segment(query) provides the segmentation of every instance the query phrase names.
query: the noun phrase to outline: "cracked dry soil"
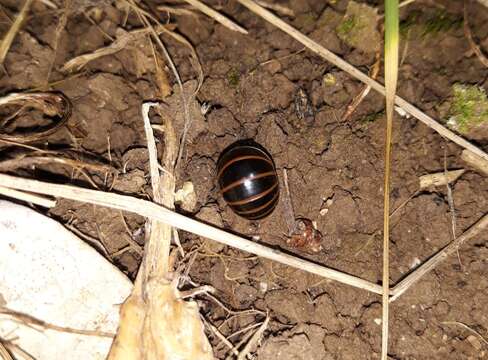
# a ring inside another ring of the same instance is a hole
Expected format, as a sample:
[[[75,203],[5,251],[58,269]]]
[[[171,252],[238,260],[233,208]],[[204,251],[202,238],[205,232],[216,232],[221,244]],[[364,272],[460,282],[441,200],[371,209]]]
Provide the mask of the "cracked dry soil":
[[[192,216],[248,237],[257,236],[262,242],[377,283],[381,280],[382,179],[385,119],[383,115],[384,99],[372,91],[347,121],[341,121],[341,114],[363,86],[277,29],[256,17],[233,1],[207,1],[248,29],[249,36],[232,32],[203,15],[170,17],[179,31],[196,47],[206,78],[191,109],[193,120],[177,184],[192,180],[198,200],[195,207],[186,211]],[[67,60],[109,44],[118,27],[140,28],[137,17],[130,13],[126,22],[124,10],[107,2],[70,15],[54,52],[58,14],[34,1],[31,16],[15,40],[4,65],[8,73],[0,81],[4,93],[44,86],[53,59],[54,65],[49,80],[53,89],[62,91],[73,101],[72,127],[50,137],[49,145],[87,150],[121,171],[113,190],[149,199],[151,193],[140,106],[142,101],[160,98],[149,39],[144,38],[116,54],[96,59],[74,77],[57,71]],[[218,298],[232,310],[258,309],[270,312],[272,320],[255,358],[262,360],[379,359],[381,324],[381,299],[374,294],[332,282],[184,233],[179,234],[184,248],[196,255],[189,274],[195,282],[215,286]],[[390,354],[392,359],[487,359],[488,345],[464,328],[443,322],[461,322],[488,338],[488,238],[485,232],[469,242],[416,285],[391,306]],[[217,193],[214,170],[220,152],[235,140],[253,138],[271,153],[280,174],[286,167],[296,216],[312,219],[324,236],[322,252],[313,255],[286,246],[284,235],[288,226],[282,198],[272,216],[256,223],[235,216]],[[437,106],[449,96],[451,83],[475,83],[488,89],[488,72],[472,53],[460,27],[435,33],[421,39],[410,39],[399,73],[399,94],[437,119]],[[392,284],[452,240],[451,220],[445,187],[417,193],[392,219],[390,260]],[[392,170],[392,208],[396,208],[418,190],[418,176],[444,170],[444,155],[449,169],[465,168],[459,157],[461,149],[414,119],[397,117],[394,127]],[[144,219],[132,214],[123,214],[128,230],[117,211],[62,200],[49,214],[104,243],[112,261],[133,279],[141,259],[139,252],[127,246],[129,237],[144,245]],[[296,13],[286,21],[367,73],[374,62],[374,53],[360,51],[342,42],[334,31],[346,9],[347,1],[294,0],[282,2]],[[488,207],[488,179],[469,169],[452,187],[457,217],[458,236],[484,214]],[[259,320],[252,313],[232,317],[204,296],[200,300],[202,313],[227,336]],[[34,168],[17,170],[17,174],[90,186],[82,176],[58,165],[41,165]],[[188,92],[197,85],[187,49],[164,37]],[[413,4],[401,12],[404,19],[411,11],[436,12],[439,6],[456,18],[462,17],[462,2],[440,0]],[[487,10],[473,2],[470,22],[483,51],[488,52]],[[177,86],[174,94],[165,100],[164,113],[172,117],[179,132],[183,121]],[[2,0],[3,16],[14,14],[19,4],[14,0]],[[225,359],[227,349],[210,334],[217,358]],[[307,96],[305,117],[296,107],[304,92]],[[104,189],[104,174],[91,174],[94,181]],[[488,139],[477,140],[477,145],[488,151]],[[204,102],[211,106],[204,117],[199,108]],[[5,19],[0,25],[4,33],[10,25]],[[7,147],[1,147],[1,155],[8,158]],[[230,339],[237,344],[241,334]],[[169,18],[161,12],[162,22]]]

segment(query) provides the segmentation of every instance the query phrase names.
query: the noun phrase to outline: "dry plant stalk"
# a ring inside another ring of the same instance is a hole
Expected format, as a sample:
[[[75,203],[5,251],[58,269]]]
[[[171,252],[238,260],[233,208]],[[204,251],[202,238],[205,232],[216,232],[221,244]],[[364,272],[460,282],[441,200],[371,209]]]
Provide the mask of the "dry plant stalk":
[[[211,239],[220,243],[299,269],[333,280],[378,294],[382,293],[382,287],[369,281],[290,255],[227,232],[170,210],[148,201],[129,196],[65,185],[56,184],[7,175],[0,173],[0,182],[4,187],[41,194],[54,196],[136,213],[147,218],[159,220],[179,229],[190,232],[205,238]]]
[[[212,18],[224,26],[231,30],[239,32],[244,34],[248,34],[247,30],[242,27],[231,20],[210,7],[198,0],[183,0],[185,1],[206,15]]]
[[[470,166],[477,170],[479,172],[487,176],[488,176],[488,161],[481,157],[468,150],[463,150],[461,155],[461,159]]]
[[[28,11],[33,0],[25,0],[25,1],[20,11],[12,25],[2,40],[0,47],[0,67],[3,67],[4,61],[14,39],[27,15]]]
[[[148,201],[129,196],[88,189],[67,185],[56,184],[7,175],[0,173],[0,183],[7,188],[58,197],[126,211],[138,214],[145,217],[162,221],[175,227],[238,249],[247,252],[299,269],[312,273],[319,276],[378,294],[382,294],[382,287],[376,284],[339,271],[304,260],[254,242],[190,218]],[[440,260],[436,260],[433,266],[428,264],[430,260],[421,265],[406,278],[393,287],[390,291],[391,296],[390,302],[398,297],[400,292],[404,292],[430,270],[443,260],[447,256],[443,256]],[[481,233],[488,225],[488,214],[479,221],[473,225],[453,242],[459,245]],[[447,251],[452,252],[450,244],[435,256],[441,256]],[[423,270],[428,265],[430,269]]]
[[[56,204],[56,200],[52,200],[48,198],[38,195],[7,188],[0,186],[0,195],[15,199],[21,200],[30,203],[35,204],[47,208],[53,208]]]
[[[385,87],[344,60],[327,49],[277,17],[269,11],[260,6],[252,0],[239,0],[237,1],[256,14],[280,29],[308,48],[316,53],[342,70],[348,72],[350,75],[368,85],[381,94],[385,96]],[[488,160],[488,154],[448,129],[426,114],[402,98],[397,95],[395,98],[395,104],[406,112],[419,120],[440,134],[462,147],[471,151],[487,160]]]
[[[12,93],[4,97],[0,98],[0,106],[15,105],[23,106],[14,116],[18,115],[24,107],[28,107],[38,109],[42,111],[47,115],[52,117],[57,116],[59,120],[41,131],[22,134],[10,134],[2,133],[0,127],[0,140],[22,143],[34,142],[42,139],[56,132],[67,123],[71,115],[72,107],[70,100],[61,93],[55,92],[36,92],[32,93]]]
[[[108,360],[139,359],[213,359],[212,349],[203,331],[197,304],[191,301],[184,301],[177,288],[178,280],[171,272],[169,260],[171,238],[173,230],[171,225],[156,219],[151,219],[151,230],[143,260],[136,279],[133,291],[121,308],[119,329],[108,356]],[[163,165],[167,172],[161,179],[159,172],[159,166],[155,140],[149,118],[149,110],[156,103],[145,103],[142,107],[142,115],[148,148],[151,180],[154,201],[171,210],[174,206],[175,179],[173,174],[177,151],[177,140],[171,121],[165,118],[165,147]]]

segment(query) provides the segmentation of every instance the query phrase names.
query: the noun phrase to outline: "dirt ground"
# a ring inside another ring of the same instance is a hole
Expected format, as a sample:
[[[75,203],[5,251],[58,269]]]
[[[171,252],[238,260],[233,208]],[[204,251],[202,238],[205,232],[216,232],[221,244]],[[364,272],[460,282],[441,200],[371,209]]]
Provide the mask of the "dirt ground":
[[[384,141],[385,126],[384,97],[372,91],[346,121],[341,115],[364,86],[233,1],[215,0],[206,2],[247,28],[249,35],[233,32],[201,14],[175,15],[156,11],[162,23],[171,23],[195,48],[203,68],[204,82],[190,107],[193,120],[177,178],[179,188],[185,180],[194,183],[197,205],[180,211],[255,240],[377,283],[381,283]],[[140,104],[147,100],[162,100],[149,37],[142,37],[117,53],[94,60],[78,72],[65,73],[59,69],[70,59],[110,44],[119,32],[142,27],[135,13],[109,2],[73,1],[65,27],[55,34],[63,11],[51,9],[38,0],[6,57],[0,83],[3,94],[32,89],[60,90],[73,102],[73,114],[67,127],[35,146],[90,155],[90,160],[117,169],[118,179],[89,169],[85,172],[98,187],[149,199],[151,192]],[[262,313],[241,310],[269,311],[272,319],[255,358],[261,360],[376,359],[381,347],[381,297],[269,261],[184,233],[180,233],[190,277],[195,283],[213,285],[217,296],[230,312],[207,297],[199,297],[202,314],[235,344],[245,336],[236,332],[264,319]],[[460,248],[458,256],[451,256],[391,306],[390,359],[488,359],[488,343],[461,325],[467,326],[488,340],[488,237],[485,232]],[[392,209],[406,203],[391,219],[391,285],[452,240],[452,219],[445,187],[418,192],[418,176],[443,170],[467,168],[460,158],[461,149],[415,119],[397,116],[394,126],[392,172]],[[462,29],[463,5],[458,1],[418,1],[401,10],[403,23],[413,18],[413,28],[421,29],[440,11],[453,22],[446,27],[402,33],[398,94],[435,118],[440,118],[441,103],[449,99],[453,83],[477,84],[488,91],[488,71],[471,51]],[[235,216],[219,195],[215,179],[216,162],[221,151],[236,140],[253,138],[272,154],[280,176],[286,167],[295,215],[313,220],[323,235],[322,252],[312,253],[287,246],[285,235],[288,222],[283,193],[273,215],[254,223]],[[109,259],[133,279],[137,271],[145,236],[144,219],[135,215],[62,200],[48,214],[105,245]],[[292,0],[279,2],[295,12],[285,20],[366,73],[374,65],[377,43],[360,50],[346,44],[336,30],[347,8],[347,1]],[[469,168],[452,187],[458,236],[488,210],[488,179]],[[35,178],[94,187],[80,171],[50,163],[16,169],[9,172]],[[187,47],[163,35],[188,94],[195,89],[197,75]],[[488,9],[475,2],[469,4],[470,27],[482,50],[488,54]],[[183,118],[177,85],[164,101],[163,113],[172,119],[181,134]],[[19,7],[17,0],[2,0],[0,30],[6,33]],[[225,359],[230,352],[212,333],[208,333],[218,359]],[[10,159],[27,150],[4,145],[0,146],[0,160]],[[473,142],[488,152],[488,138],[476,138]],[[176,83],[171,71],[166,67],[171,85]],[[33,126],[26,118],[16,126]],[[154,12],[159,2],[146,1]],[[382,2],[368,1],[369,5],[381,7]]]

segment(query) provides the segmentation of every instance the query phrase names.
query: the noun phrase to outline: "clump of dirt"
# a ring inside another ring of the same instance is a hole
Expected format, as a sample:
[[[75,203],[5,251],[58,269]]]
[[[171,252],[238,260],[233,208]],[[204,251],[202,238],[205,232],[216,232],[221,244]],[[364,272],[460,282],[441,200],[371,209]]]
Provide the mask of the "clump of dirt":
[[[384,98],[372,91],[346,122],[341,120],[342,113],[364,86],[234,2],[207,2],[249,30],[249,36],[233,32],[202,15],[171,15],[158,13],[162,22],[172,20],[177,32],[193,43],[206,76],[198,93],[191,97],[198,85],[188,49],[168,37],[162,37],[179,70],[192,121],[179,168],[177,190],[187,181],[193,182],[196,199],[194,207],[179,210],[201,220],[324,265],[379,283],[381,276],[383,194]],[[0,80],[4,93],[42,87],[63,91],[73,102],[73,114],[69,126],[38,146],[76,149],[118,169],[119,175],[114,180],[102,173],[88,172],[97,187],[148,199],[152,197],[140,107],[143,101],[162,101],[162,116],[171,118],[180,137],[185,123],[179,87],[174,85],[172,94],[162,100],[151,44],[146,36],[117,53],[90,62],[80,73],[66,74],[59,71],[67,60],[111,43],[119,27],[128,30],[142,27],[134,13],[107,3],[87,7],[88,13],[71,13],[54,53],[54,32],[60,16],[40,2],[33,2],[32,16],[18,35],[4,63],[6,72]],[[379,359],[381,332],[381,299],[374,294],[330,281],[181,232],[180,241],[191,258],[187,269],[193,282],[214,286],[218,298],[232,311],[254,309],[270,312],[271,320],[257,355],[257,359]],[[481,235],[459,248],[459,255],[449,258],[392,305],[390,356],[397,359],[482,358],[488,348],[470,337],[471,333],[452,322],[463,323],[487,338],[488,246],[486,236]],[[400,209],[391,217],[391,284],[395,283],[452,240],[452,220],[446,188],[418,192],[418,176],[430,173],[466,167],[459,157],[461,149],[416,120],[397,116],[394,126],[392,171],[392,209]],[[246,221],[232,212],[220,196],[215,180],[216,162],[222,150],[236,141],[251,138],[266,148],[273,157],[280,178],[286,167],[295,216],[314,221],[323,237],[320,252],[305,252],[286,243],[289,220],[283,196],[272,215],[261,221]],[[460,26],[438,26],[425,37],[414,37],[407,27],[402,38],[399,94],[433,117],[440,118],[442,105],[451,95],[449,89],[458,82],[488,88],[488,71],[471,51]],[[48,214],[102,243],[110,259],[133,279],[141,260],[145,236],[145,220],[138,216],[69,201],[60,201]],[[382,48],[377,32],[359,43],[346,42],[340,31],[353,3],[345,1],[302,0],[279,2],[294,11],[287,22],[367,73],[375,61],[373,49]],[[485,214],[488,207],[488,179],[470,169],[452,186],[458,236]],[[226,337],[263,319],[260,312],[231,313],[204,296],[200,297],[202,312]],[[16,171],[20,174],[92,187],[82,173],[47,164]],[[402,19],[423,27],[425,18],[409,15],[422,10],[426,18],[437,14],[439,5],[452,19],[462,18],[462,8],[454,2],[442,1],[437,5],[412,3],[401,12]],[[487,38],[486,9],[473,2],[470,22],[475,38]],[[209,333],[217,357],[224,359],[230,353],[217,337]],[[5,14],[13,16],[18,8],[15,2],[4,2]],[[476,138],[477,145],[488,151],[488,137]],[[235,344],[245,337],[240,333],[229,338]],[[165,134],[156,130],[160,150]],[[1,145],[0,157],[13,149]],[[9,28],[7,21],[0,23],[3,33]],[[171,83],[176,83],[169,69],[165,68]],[[488,41],[479,44],[488,53]],[[165,123],[153,114],[156,123]]]

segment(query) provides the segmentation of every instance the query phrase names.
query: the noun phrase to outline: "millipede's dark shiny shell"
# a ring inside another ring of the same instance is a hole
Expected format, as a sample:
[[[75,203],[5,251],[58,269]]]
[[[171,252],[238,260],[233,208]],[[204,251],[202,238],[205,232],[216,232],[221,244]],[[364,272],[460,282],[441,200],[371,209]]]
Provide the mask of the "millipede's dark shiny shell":
[[[224,151],[218,162],[218,172],[217,177],[221,193],[224,199],[235,213],[247,219],[252,220],[262,219],[272,213],[278,202],[279,196],[279,184],[276,170],[272,159],[268,153],[259,145],[255,143],[248,143],[246,144],[237,144]]]

